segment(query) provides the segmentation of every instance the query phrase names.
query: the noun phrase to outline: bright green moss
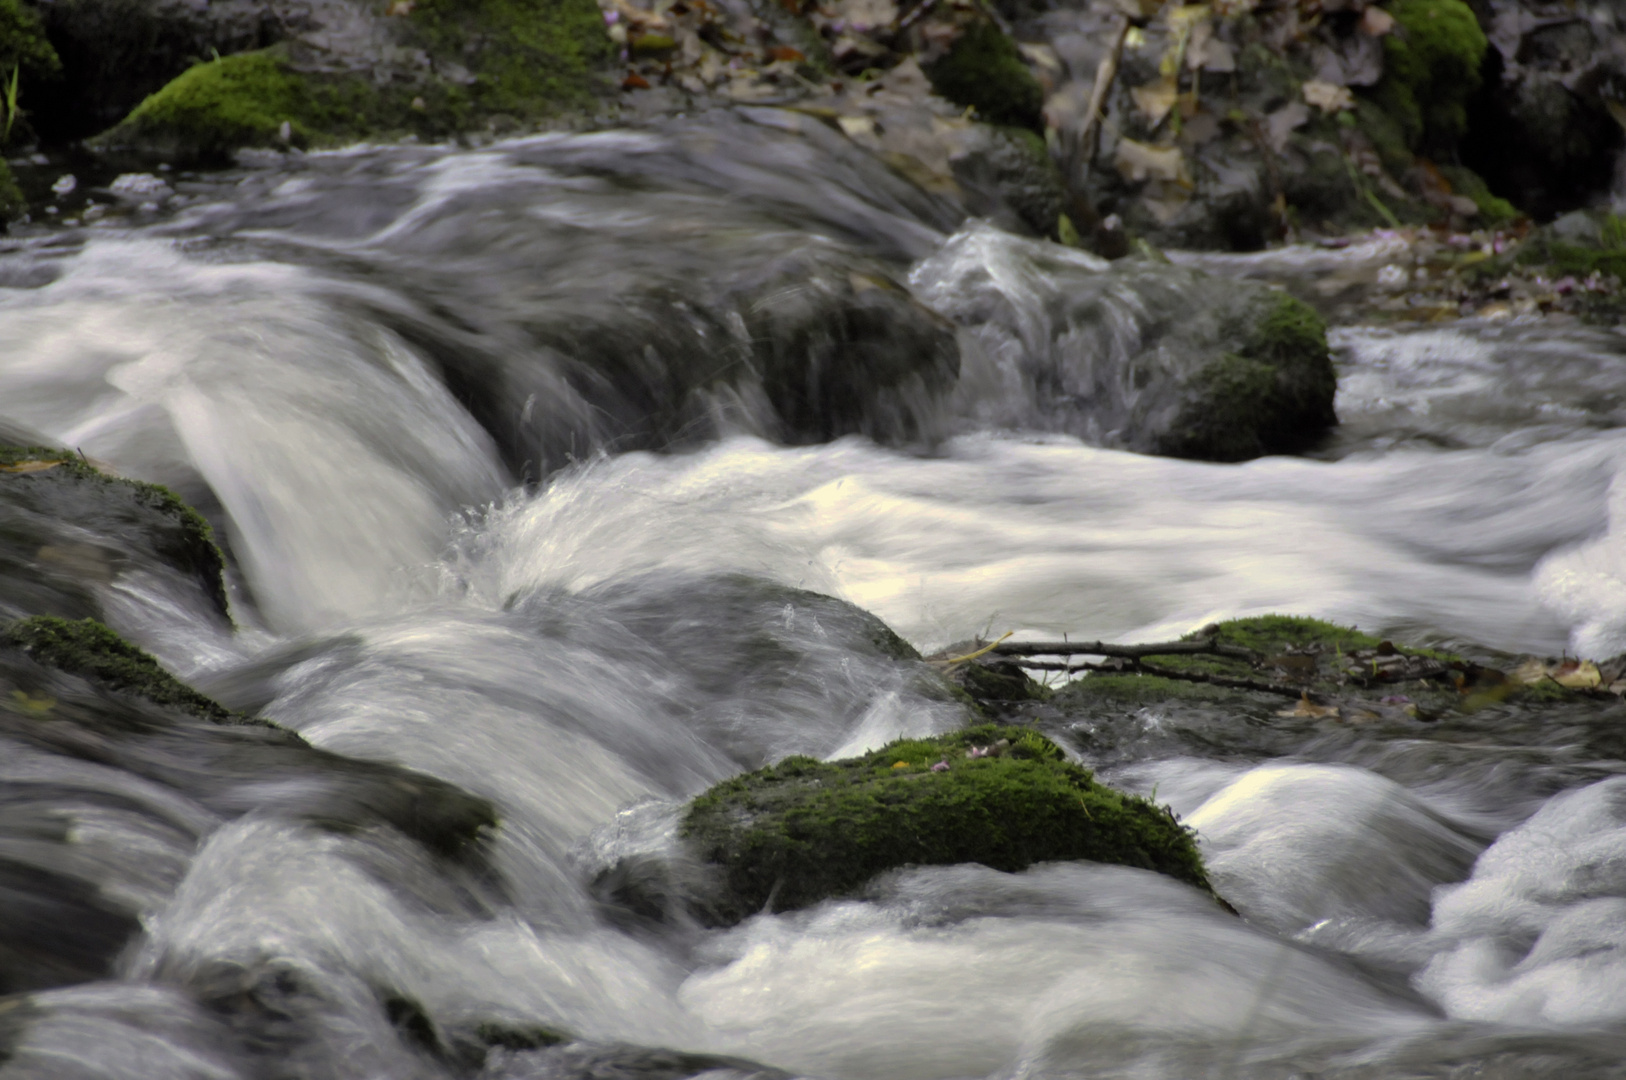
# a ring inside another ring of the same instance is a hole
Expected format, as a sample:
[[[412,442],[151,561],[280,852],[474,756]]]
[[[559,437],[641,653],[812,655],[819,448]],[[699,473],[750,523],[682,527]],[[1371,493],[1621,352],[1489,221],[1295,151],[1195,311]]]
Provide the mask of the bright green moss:
[[[598,7],[590,0],[481,0],[475,3],[427,0],[413,9],[411,29],[432,56],[444,57],[474,76],[470,84],[439,77],[380,84],[357,73],[304,72],[282,46],[231,55],[191,68],[144,101],[124,121],[94,141],[105,149],[131,147],[180,157],[220,158],[235,147],[290,145],[298,147],[332,145],[357,139],[414,134],[434,138],[456,134],[487,118],[534,120],[587,104],[600,87],[600,72],[613,53]]]
[[[1375,91],[1375,98],[1399,125],[1409,147],[1450,147],[1466,129],[1466,102],[1480,86],[1480,65],[1488,43],[1470,7],[1461,0],[1392,0],[1387,9],[1397,22],[1396,30],[1384,38],[1385,72]]]
[[[966,28],[947,54],[926,67],[926,73],[936,93],[959,105],[975,107],[980,120],[1042,132],[1041,108],[1043,101],[1042,88],[1023,62],[1014,42],[989,20],[979,19]]]
[[[1212,636],[1221,643],[1246,648],[1264,655],[1282,652],[1290,648],[1305,648],[1313,646],[1349,651],[1377,647],[1379,639],[1356,629],[1308,617],[1272,614],[1222,622],[1214,634],[1195,633],[1186,636],[1186,640],[1205,639]]]
[[[87,678],[111,690],[143,697],[158,704],[174,706],[215,723],[227,723],[239,719],[233,713],[177,680],[160,666],[155,659],[94,619],[66,620],[44,615],[14,622],[0,631],[0,644],[20,648],[40,664]]]
[[[1070,762],[1056,745],[1030,729],[989,725],[928,739],[903,740],[858,758],[828,763],[800,756],[717,785],[691,803],[681,830],[704,860],[721,868],[727,889],[707,915],[718,924],[733,924],[765,908],[793,910],[854,891],[880,872],[903,866],[978,863],[1011,873],[1046,860],[1090,860],[1155,870],[1207,890],[1207,878],[1191,835],[1163,808],[1095,783],[1089,771]],[[967,757],[972,748],[997,747],[997,756]]]
[[[276,48],[236,54],[194,66],[142,102],[122,123],[98,140],[115,145],[136,142],[164,149],[167,143],[203,156],[219,155],[235,147],[265,145],[279,141],[283,123],[289,124],[289,141],[295,145],[308,145],[312,137],[316,106],[305,80],[288,68],[284,52]]]
[[[561,107],[587,104],[598,87],[599,72],[613,59],[615,51],[595,0],[421,0],[413,11],[412,19],[434,54],[457,58],[476,76],[471,95],[479,111],[533,118],[557,112]]]

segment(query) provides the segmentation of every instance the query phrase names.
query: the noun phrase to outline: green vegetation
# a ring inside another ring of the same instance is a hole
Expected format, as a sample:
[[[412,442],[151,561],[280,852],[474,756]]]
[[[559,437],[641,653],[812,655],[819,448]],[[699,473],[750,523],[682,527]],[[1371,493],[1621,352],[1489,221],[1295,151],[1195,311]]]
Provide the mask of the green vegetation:
[[[473,108],[482,113],[532,118],[556,113],[561,107],[588,105],[597,87],[598,72],[615,57],[615,48],[606,31],[602,15],[594,0],[421,0],[410,16],[432,54],[456,58],[476,77],[471,90]]]
[[[60,59],[45,35],[42,23],[37,13],[17,0],[0,0],[0,74],[9,81],[13,72],[19,70],[24,81],[55,78],[62,72]]]
[[[1488,43],[1471,8],[1461,0],[1392,0],[1387,10],[1397,20],[1396,30],[1384,38],[1385,61],[1384,76],[1375,89],[1375,99],[1398,126],[1409,149],[1450,147],[1466,131],[1466,102],[1481,85],[1480,65]]]
[[[990,20],[980,19],[966,27],[947,54],[926,67],[925,71],[936,93],[959,105],[974,107],[980,119],[996,124],[1043,131],[1041,112],[1044,92],[1022,60],[1014,42]]]
[[[1085,859],[1155,870],[1206,890],[1210,889],[1193,837],[1165,809],[1096,783],[1088,770],[1069,762],[1058,746],[1028,728],[983,725],[932,738],[899,741],[861,757],[832,763],[799,756],[716,785],[691,803],[681,830],[705,861],[720,866],[728,890],[708,915],[723,925],[735,923],[765,908],[793,910],[854,891],[877,874],[901,866],[975,862],[1010,873],[1044,861]]]
[[[414,134],[439,138],[468,129],[475,121],[505,117],[512,122],[539,119],[590,103],[598,88],[599,71],[613,54],[598,7],[589,0],[484,0],[474,3],[428,0],[412,9],[410,33],[434,56],[451,57],[473,75],[468,84],[441,77],[381,84],[359,72],[337,73],[301,69],[284,45],[221,57],[189,69],[142,102],[124,121],[94,141],[105,148],[132,147],[184,158],[218,159],[234,148],[246,146],[324,146],[361,138]]]
[[[158,704],[173,706],[215,723],[235,722],[242,718],[172,677],[150,656],[94,619],[71,620],[40,616],[14,622],[0,631],[0,644],[21,649],[38,663],[92,680],[111,690],[143,697]]]
[[[1228,326],[1227,334],[1240,341],[1234,350],[1219,354],[1187,383],[1188,403],[1172,426],[1161,453],[1216,461],[1242,461],[1268,452],[1298,449],[1336,420],[1332,407],[1337,379],[1329,358],[1324,322],[1312,308],[1286,293],[1272,289]]]
[[[1472,199],[1479,211],[1481,224],[1492,226],[1507,224],[1519,216],[1519,211],[1510,202],[1493,194],[1483,179],[1470,169],[1459,166],[1440,166],[1439,171],[1450,184],[1453,192]]]
[[[1235,699],[1235,693],[1212,684],[1150,675],[1123,674],[1119,675],[1094,674],[1069,683],[1055,694],[1058,702],[1085,697],[1100,698],[1137,706],[1162,703],[1175,700],[1188,701],[1228,702]]]

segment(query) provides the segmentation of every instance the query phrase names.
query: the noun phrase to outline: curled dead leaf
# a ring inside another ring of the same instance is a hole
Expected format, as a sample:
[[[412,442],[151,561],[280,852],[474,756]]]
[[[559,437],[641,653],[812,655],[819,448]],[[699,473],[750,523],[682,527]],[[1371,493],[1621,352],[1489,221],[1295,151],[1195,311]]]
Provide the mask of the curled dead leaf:
[[[1347,87],[1316,79],[1312,79],[1302,83],[1302,90],[1305,101],[1327,113],[1332,113],[1354,108],[1355,103],[1352,92]]]
[[[1179,97],[1177,82],[1171,78],[1162,78],[1131,89],[1131,96],[1137,108],[1152,128],[1156,128],[1172,109]]]

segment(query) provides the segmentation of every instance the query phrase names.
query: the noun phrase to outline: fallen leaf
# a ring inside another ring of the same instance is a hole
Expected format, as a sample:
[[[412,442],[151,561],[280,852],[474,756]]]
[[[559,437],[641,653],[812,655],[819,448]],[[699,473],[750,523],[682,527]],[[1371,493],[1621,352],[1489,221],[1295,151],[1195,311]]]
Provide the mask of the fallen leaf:
[[[1178,147],[1158,147],[1122,137],[1118,143],[1114,164],[1125,179],[1137,182],[1152,179],[1183,183],[1190,183],[1183,154]]]
[[[65,463],[59,460],[48,461],[29,460],[14,463],[9,465],[0,465],[0,472],[18,474],[36,473],[55,468]]]
[[[1354,108],[1353,94],[1347,87],[1320,80],[1314,79],[1302,83],[1302,90],[1305,101],[1327,113],[1331,113]]]
[[[1326,706],[1315,704],[1305,692],[1292,709],[1279,710],[1276,715],[1283,717],[1308,718],[1320,719],[1329,718],[1335,719],[1340,717],[1340,709],[1336,706]]]
[[[1589,689],[1598,687],[1602,682],[1601,674],[1596,664],[1590,660],[1586,661],[1567,660],[1559,665],[1558,669],[1552,673],[1553,680],[1568,689]]]
[[[1177,83],[1173,79],[1165,78],[1131,89],[1131,96],[1136,106],[1152,128],[1156,128],[1173,108],[1179,96]]]
[[[637,73],[630,73],[624,79],[621,84],[622,89],[626,90],[635,89],[649,89],[651,84],[647,80]]]
[[[411,14],[415,6],[414,0],[391,0],[386,9],[385,16],[394,17],[403,17]]]
[[[805,55],[797,49],[787,46],[774,46],[767,49],[767,56],[774,61],[788,61],[798,63],[805,62]]]

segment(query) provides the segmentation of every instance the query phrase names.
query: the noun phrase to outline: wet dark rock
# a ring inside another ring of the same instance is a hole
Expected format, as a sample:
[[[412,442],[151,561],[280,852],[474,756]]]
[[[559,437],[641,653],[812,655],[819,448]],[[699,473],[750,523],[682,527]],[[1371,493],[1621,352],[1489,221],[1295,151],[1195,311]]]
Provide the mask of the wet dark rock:
[[[1093,444],[1206,460],[1237,461],[1275,452],[1290,452],[1308,447],[1337,421],[1332,408],[1336,385],[1321,320],[1311,308],[1281,291],[1176,267],[1157,257],[1127,258],[1110,264],[1050,245],[1039,245],[978,228],[963,231],[914,274],[921,294],[978,340],[985,356],[1001,358],[1000,381],[1021,384],[1028,397],[1012,414],[989,413],[990,422],[1071,433]]]
[[[69,618],[102,617],[104,591],[123,579],[147,579],[176,594],[178,601],[224,620],[228,614],[222,575],[222,557],[208,523],[170,491],[160,486],[109,476],[71,452],[50,449],[0,446],[0,620],[40,614]]]
[[[1540,221],[1594,203],[1608,194],[1614,180],[1616,160],[1626,142],[1620,121],[1622,104],[1626,102],[1626,23],[1621,12],[1608,4],[1586,7],[1521,0],[1483,0],[1480,16],[1491,45],[1485,57],[1482,88],[1469,105],[1469,130],[1461,149],[1463,161],[1484,176],[1494,191]]]
[[[100,978],[136,929],[141,911],[160,902],[177,885],[197,844],[220,823],[250,812],[280,816],[344,834],[391,828],[449,866],[480,867],[483,836],[497,821],[491,805],[440,781],[389,765],[354,761],[311,747],[290,731],[233,714],[165,674],[151,658],[102,627],[42,618],[8,627],[0,644],[0,759],[23,772],[7,777],[0,826],[6,853],[0,872],[0,947],[8,993]],[[79,817],[115,823],[147,844],[140,860],[75,838],[73,824]],[[47,930],[40,921],[47,910],[56,912]]]

